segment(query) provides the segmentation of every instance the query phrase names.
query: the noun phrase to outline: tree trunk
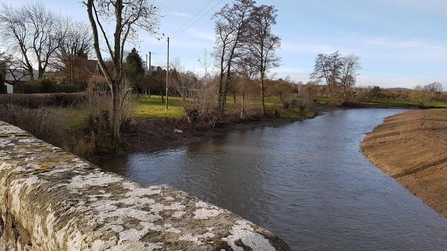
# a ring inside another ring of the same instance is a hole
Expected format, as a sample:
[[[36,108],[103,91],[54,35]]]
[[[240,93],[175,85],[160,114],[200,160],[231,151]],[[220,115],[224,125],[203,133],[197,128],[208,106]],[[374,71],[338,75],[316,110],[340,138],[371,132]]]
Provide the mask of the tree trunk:
[[[245,118],[245,93],[242,94],[241,105],[241,111],[240,118],[242,122]]]
[[[262,116],[266,116],[265,101],[265,96],[264,79],[264,75],[265,74],[261,73],[261,114]]]
[[[223,90],[224,80],[222,72],[220,76],[220,77],[218,93],[218,116],[223,116],[224,112],[224,105],[222,100],[223,98]]]
[[[119,88],[116,83],[115,85],[112,85],[112,112],[110,120],[111,122],[112,137],[115,142],[119,142],[121,141],[120,132],[120,109],[121,105],[120,92]]]
[[[332,84],[328,84],[329,99],[329,102],[332,103],[333,99],[332,88]]]

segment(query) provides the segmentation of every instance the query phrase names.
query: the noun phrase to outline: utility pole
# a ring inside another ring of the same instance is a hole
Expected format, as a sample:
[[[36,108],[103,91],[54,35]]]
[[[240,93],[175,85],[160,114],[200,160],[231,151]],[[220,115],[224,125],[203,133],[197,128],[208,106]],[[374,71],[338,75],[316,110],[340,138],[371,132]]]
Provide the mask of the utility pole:
[[[167,39],[167,62],[166,79],[166,106],[165,110],[168,111],[168,92],[169,76],[169,36]]]
[[[148,68],[150,75],[152,73],[151,62],[152,53],[150,51],[149,53],[149,57],[148,61],[149,65],[148,63]]]
[[[152,79],[152,73],[151,62],[152,54],[150,51],[148,54],[148,68],[150,79]],[[147,88],[148,98],[150,101],[150,97],[151,93],[150,86]]]

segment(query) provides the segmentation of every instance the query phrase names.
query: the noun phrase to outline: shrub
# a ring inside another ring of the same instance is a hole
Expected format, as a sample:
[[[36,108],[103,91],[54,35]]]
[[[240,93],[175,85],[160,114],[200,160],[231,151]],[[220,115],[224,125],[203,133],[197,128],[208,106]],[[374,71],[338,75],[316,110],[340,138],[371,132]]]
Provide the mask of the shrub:
[[[112,139],[110,125],[110,120],[109,109],[111,106],[111,97],[109,92],[90,91],[86,93],[85,101],[80,107],[86,114],[86,118],[82,128],[72,134],[70,140],[66,140],[63,145],[63,148],[91,161],[96,161],[99,156],[113,153],[120,149],[123,145],[117,145]],[[130,129],[131,119],[130,117],[133,110],[133,103],[130,97],[124,95],[125,99],[122,109],[121,125],[120,130],[125,133]]]
[[[76,106],[80,104],[84,103],[87,98],[87,93],[55,93],[53,94],[8,94],[0,95],[0,105],[10,104],[22,107],[31,108],[38,108],[44,106],[63,107]]]
[[[79,85],[63,84],[57,84],[56,87],[57,92],[60,93],[72,93],[79,92],[80,88],[80,86]]]
[[[40,93],[42,87],[40,83],[36,82],[28,82],[23,85],[23,91],[25,94]]]
[[[48,142],[56,145],[60,138],[62,132],[60,125],[65,123],[66,119],[68,119],[63,110],[49,108],[47,107],[41,107],[37,109],[32,109],[10,104],[0,105],[0,120],[7,122],[27,131],[37,138],[41,139]]]

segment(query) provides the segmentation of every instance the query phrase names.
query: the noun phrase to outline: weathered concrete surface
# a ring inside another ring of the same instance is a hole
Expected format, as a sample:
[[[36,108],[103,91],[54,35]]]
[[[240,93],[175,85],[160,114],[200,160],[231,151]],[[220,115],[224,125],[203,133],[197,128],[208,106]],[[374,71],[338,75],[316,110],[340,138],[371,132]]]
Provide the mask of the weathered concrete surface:
[[[69,153],[35,138],[23,130],[0,121],[0,250],[31,250],[35,251],[88,250],[233,250],[291,250],[284,242],[272,233],[237,216],[228,211],[209,204],[167,186],[159,186],[143,187],[115,174],[103,172],[95,166]]]

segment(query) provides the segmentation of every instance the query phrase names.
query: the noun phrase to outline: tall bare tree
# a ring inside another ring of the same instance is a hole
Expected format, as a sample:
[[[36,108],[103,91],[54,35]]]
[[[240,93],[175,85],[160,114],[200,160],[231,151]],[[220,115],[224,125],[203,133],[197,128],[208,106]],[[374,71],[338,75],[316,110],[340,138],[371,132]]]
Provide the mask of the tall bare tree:
[[[251,83],[257,74],[257,70],[253,65],[251,62],[251,58],[249,55],[245,55],[245,57],[241,57],[237,62],[238,64],[237,71],[238,77],[239,75],[238,81],[239,93],[241,96],[241,105],[240,118],[241,120],[245,120],[247,114],[246,110],[247,96],[249,92],[250,86]]]
[[[67,28],[66,36],[62,40],[59,49],[57,50],[58,66],[57,66],[67,80],[69,84],[80,84],[79,81],[86,81],[86,77],[90,75],[89,69],[86,68],[86,61],[91,53],[92,51],[93,39],[90,27],[83,22],[75,22],[70,24]]]
[[[353,95],[352,88],[356,83],[358,74],[357,72],[361,69],[360,61],[359,63],[360,57],[353,54],[351,54],[342,58],[342,63],[343,65],[341,71],[340,85],[344,100],[344,102],[350,102]]]
[[[266,73],[273,68],[279,67],[281,62],[281,58],[275,55],[275,50],[280,48],[281,42],[280,37],[272,34],[271,27],[276,24],[277,10],[273,5],[262,5],[260,6],[254,6],[249,23],[248,36],[244,42],[249,54],[251,53],[252,63],[258,71],[261,87],[261,114],[265,116],[266,115],[265,102],[265,85]]]
[[[329,94],[330,102],[333,102],[334,90],[339,84],[339,81],[342,75],[343,60],[342,60],[340,52],[337,51],[329,55],[319,53],[315,61],[314,71],[310,74],[310,78],[317,81],[325,80]]]
[[[121,140],[119,131],[122,102],[120,95],[122,91],[124,82],[123,80],[124,76],[123,64],[124,50],[127,42],[138,38],[138,29],[142,29],[152,35],[156,35],[158,30],[160,17],[159,8],[145,0],[124,1],[122,0],[84,0],[83,2],[86,6],[90,23],[92,28],[94,41],[94,48],[100,67],[111,90],[112,97],[111,118],[112,138],[119,143]],[[105,50],[110,58],[112,63],[112,67],[107,67],[100,44],[100,37],[104,42]],[[113,36],[109,36],[104,25],[111,23],[108,21],[114,21],[114,27]]]
[[[0,29],[1,35],[7,45],[15,52],[19,54],[18,58],[29,73],[31,79],[35,79],[34,69],[38,69],[38,78],[42,77],[46,69],[50,65],[50,60],[54,55],[55,51],[59,48],[62,39],[65,35],[65,28],[66,19],[45,8],[41,3],[30,4],[24,5],[18,8],[14,8],[10,5],[1,2],[0,7]]]
[[[228,89],[231,77],[232,65],[235,59],[238,55],[238,51],[241,47],[244,38],[247,34],[247,30],[249,26],[250,16],[256,1],[250,0],[237,0],[231,5],[227,4],[219,11],[214,14],[216,42],[214,54],[219,68],[218,108],[218,115],[221,116],[225,114],[225,107]]]
[[[199,58],[198,60],[199,64],[203,67],[204,71],[204,76],[208,76],[208,68],[210,67],[211,63],[210,61],[209,63],[208,55],[209,53],[207,49],[206,48],[201,51],[203,56],[203,58]]]
[[[166,88],[166,70],[161,68],[159,65],[155,70],[150,71],[150,73],[146,75],[146,78],[148,83],[148,87],[149,89],[155,91],[153,92],[158,92],[161,97],[161,102],[165,104],[165,98],[164,100]]]

